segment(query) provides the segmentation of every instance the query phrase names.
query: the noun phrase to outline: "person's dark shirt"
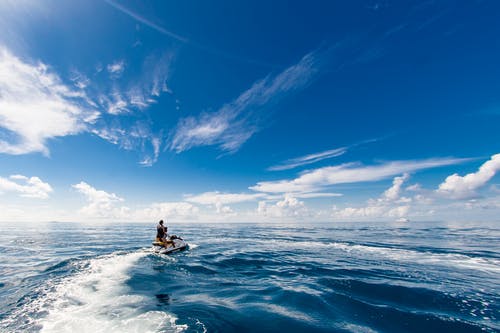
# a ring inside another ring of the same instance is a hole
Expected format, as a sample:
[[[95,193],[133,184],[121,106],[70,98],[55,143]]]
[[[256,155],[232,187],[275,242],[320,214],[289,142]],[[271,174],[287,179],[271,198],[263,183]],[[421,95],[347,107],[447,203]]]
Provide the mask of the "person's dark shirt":
[[[157,236],[155,237],[162,239],[165,235],[164,227],[162,225],[158,225],[157,228]]]

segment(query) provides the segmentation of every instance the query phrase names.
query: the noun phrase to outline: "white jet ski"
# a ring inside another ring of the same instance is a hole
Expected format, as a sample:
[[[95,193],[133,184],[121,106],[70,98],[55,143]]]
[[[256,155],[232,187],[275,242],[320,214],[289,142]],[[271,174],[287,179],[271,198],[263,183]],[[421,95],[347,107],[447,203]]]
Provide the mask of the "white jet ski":
[[[174,238],[176,239],[171,239],[173,243],[174,244],[168,244],[166,247],[163,242],[159,242],[155,241],[152,243],[153,247],[153,251],[156,253],[163,254],[167,254],[178,251],[182,251],[188,247],[188,245],[183,239],[179,238]]]

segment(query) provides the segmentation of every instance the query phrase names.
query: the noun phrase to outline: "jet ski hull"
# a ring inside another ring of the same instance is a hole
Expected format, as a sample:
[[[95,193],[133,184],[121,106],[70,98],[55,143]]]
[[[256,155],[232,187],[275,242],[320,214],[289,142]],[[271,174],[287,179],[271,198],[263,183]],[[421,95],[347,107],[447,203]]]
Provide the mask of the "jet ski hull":
[[[171,246],[166,247],[156,242],[153,242],[153,250],[155,253],[164,254],[169,254],[175,252],[181,251],[187,248],[188,244],[183,240],[179,239],[176,239],[172,241],[174,242],[173,247]]]

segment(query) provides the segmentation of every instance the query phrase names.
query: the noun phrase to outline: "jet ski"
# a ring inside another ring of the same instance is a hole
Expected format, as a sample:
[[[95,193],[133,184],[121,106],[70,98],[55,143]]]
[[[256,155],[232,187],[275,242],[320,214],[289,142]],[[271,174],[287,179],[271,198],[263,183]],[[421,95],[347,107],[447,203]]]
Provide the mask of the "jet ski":
[[[173,252],[185,250],[188,246],[188,244],[181,238],[173,238],[175,239],[170,238],[170,240],[174,243],[172,244],[166,244],[162,242],[154,241],[152,242],[153,248],[153,252],[161,254],[169,254]]]

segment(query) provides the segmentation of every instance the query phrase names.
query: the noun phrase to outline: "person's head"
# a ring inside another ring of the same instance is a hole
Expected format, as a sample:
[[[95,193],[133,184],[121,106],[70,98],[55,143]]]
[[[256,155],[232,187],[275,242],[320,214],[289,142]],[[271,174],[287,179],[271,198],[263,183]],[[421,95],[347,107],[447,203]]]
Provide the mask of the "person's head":
[[[164,221],[162,220],[160,220],[159,223],[161,225],[163,225]]]

